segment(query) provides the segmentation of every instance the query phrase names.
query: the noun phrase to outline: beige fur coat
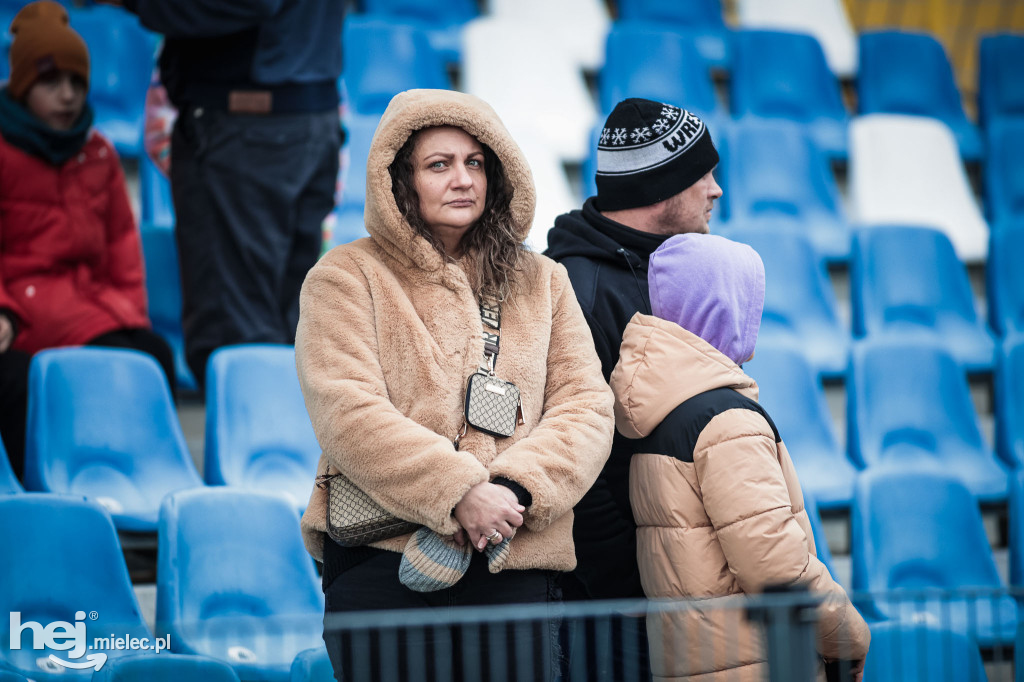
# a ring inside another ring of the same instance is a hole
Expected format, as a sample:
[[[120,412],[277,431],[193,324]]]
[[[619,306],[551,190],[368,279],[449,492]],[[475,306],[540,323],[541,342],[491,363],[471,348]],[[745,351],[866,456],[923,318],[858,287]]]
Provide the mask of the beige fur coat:
[[[511,208],[517,236],[525,240],[533,219],[535,192],[527,161],[492,109],[480,99],[458,92],[421,90],[402,93],[388,106],[371,145],[367,170],[366,226],[371,237],[332,249],[310,272],[303,285],[296,348],[298,374],[310,417],[323,452],[317,473],[324,473],[329,462],[394,515],[425,525],[444,535],[459,529],[451,510],[474,484],[503,476],[524,486],[533,496],[523,525],[511,543],[507,569],[574,569],[573,507],[597,477],[609,453],[614,426],[611,391],[603,380],[591,337],[564,268],[539,254],[529,254],[536,266],[528,291],[503,304],[497,375],[521,388],[524,421],[509,438],[495,438],[470,428],[456,452],[452,442],[462,426],[466,381],[480,364],[483,352],[481,318],[468,278],[458,263],[447,262],[405,222],[393,198],[388,166],[413,130],[436,125],[458,125],[488,146],[499,156],[514,190]],[[326,493],[315,487],[301,523],[307,548],[316,559],[323,556]],[[375,544],[384,549],[403,551],[408,535]]]

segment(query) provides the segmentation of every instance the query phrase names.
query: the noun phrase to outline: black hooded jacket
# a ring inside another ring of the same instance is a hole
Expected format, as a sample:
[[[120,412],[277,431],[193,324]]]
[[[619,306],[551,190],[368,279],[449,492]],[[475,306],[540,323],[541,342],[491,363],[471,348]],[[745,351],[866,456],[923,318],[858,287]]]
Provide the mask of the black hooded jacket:
[[[604,217],[596,208],[594,198],[589,198],[582,208],[558,217],[548,235],[548,247],[545,254],[565,266],[592,334],[606,381],[618,360],[623,331],[635,312],[651,313],[647,279],[649,255],[669,237],[635,230]],[[616,432],[610,457],[596,483],[575,508],[574,540],[577,554],[576,576],[584,592],[578,595],[571,585],[565,590],[568,597],[601,599],[643,597],[636,557],[636,528],[629,501],[628,479],[633,443]]]

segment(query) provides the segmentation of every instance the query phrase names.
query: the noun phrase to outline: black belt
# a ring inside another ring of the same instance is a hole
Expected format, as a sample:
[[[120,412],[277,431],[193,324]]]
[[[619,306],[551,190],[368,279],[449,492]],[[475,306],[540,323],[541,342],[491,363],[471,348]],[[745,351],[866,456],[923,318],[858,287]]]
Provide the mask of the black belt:
[[[219,84],[193,83],[186,87],[181,99],[190,106],[198,106],[214,110],[243,114],[286,114],[320,112],[337,109],[339,102],[337,83],[333,80],[309,83],[293,83],[278,85],[247,84],[230,86]]]

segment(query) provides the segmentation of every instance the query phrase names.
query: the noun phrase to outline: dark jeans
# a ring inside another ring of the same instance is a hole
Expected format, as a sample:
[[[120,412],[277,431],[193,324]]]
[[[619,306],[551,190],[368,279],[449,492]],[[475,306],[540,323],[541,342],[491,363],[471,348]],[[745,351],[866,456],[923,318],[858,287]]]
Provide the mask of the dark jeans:
[[[357,640],[358,632],[331,628],[331,614],[360,611],[561,602],[556,572],[536,570],[510,570],[489,574],[483,555],[475,554],[469,570],[455,586],[438,592],[420,593],[410,590],[398,581],[401,554],[383,551],[360,564],[340,574],[325,588],[326,606],[324,637],[336,676],[340,682],[421,679],[435,682],[491,680],[554,681],[559,661],[558,618],[554,613],[549,620],[512,623],[469,624],[452,628],[401,628],[393,640],[386,642],[384,633],[375,631],[368,636],[369,646],[362,646]],[[390,643],[396,643],[397,652],[389,652]]]
[[[152,330],[139,328],[116,330],[96,337],[85,344],[90,346],[132,349],[147,353],[156,359],[166,376],[172,398],[176,396],[176,376],[172,351],[166,341]]]
[[[0,435],[14,474],[21,480],[23,476],[29,365],[31,356],[21,351],[9,350],[0,354]]]
[[[187,361],[198,382],[204,386],[207,357],[218,347],[235,343],[294,343],[301,283],[320,254],[322,221],[333,208],[341,137],[337,111],[306,114],[240,115],[194,107],[181,111],[173,129],[171,175],[183,296],[183,326]]]

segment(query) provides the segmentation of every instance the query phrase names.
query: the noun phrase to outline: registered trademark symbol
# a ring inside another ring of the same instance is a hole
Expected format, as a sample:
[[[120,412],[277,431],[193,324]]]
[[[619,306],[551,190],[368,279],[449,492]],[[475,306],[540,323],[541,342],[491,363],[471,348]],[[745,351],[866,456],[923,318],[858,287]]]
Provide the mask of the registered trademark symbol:
[[[88,615],[89,619],[93,621],[97,620],[99,616],[97,611],[90,611]]]

